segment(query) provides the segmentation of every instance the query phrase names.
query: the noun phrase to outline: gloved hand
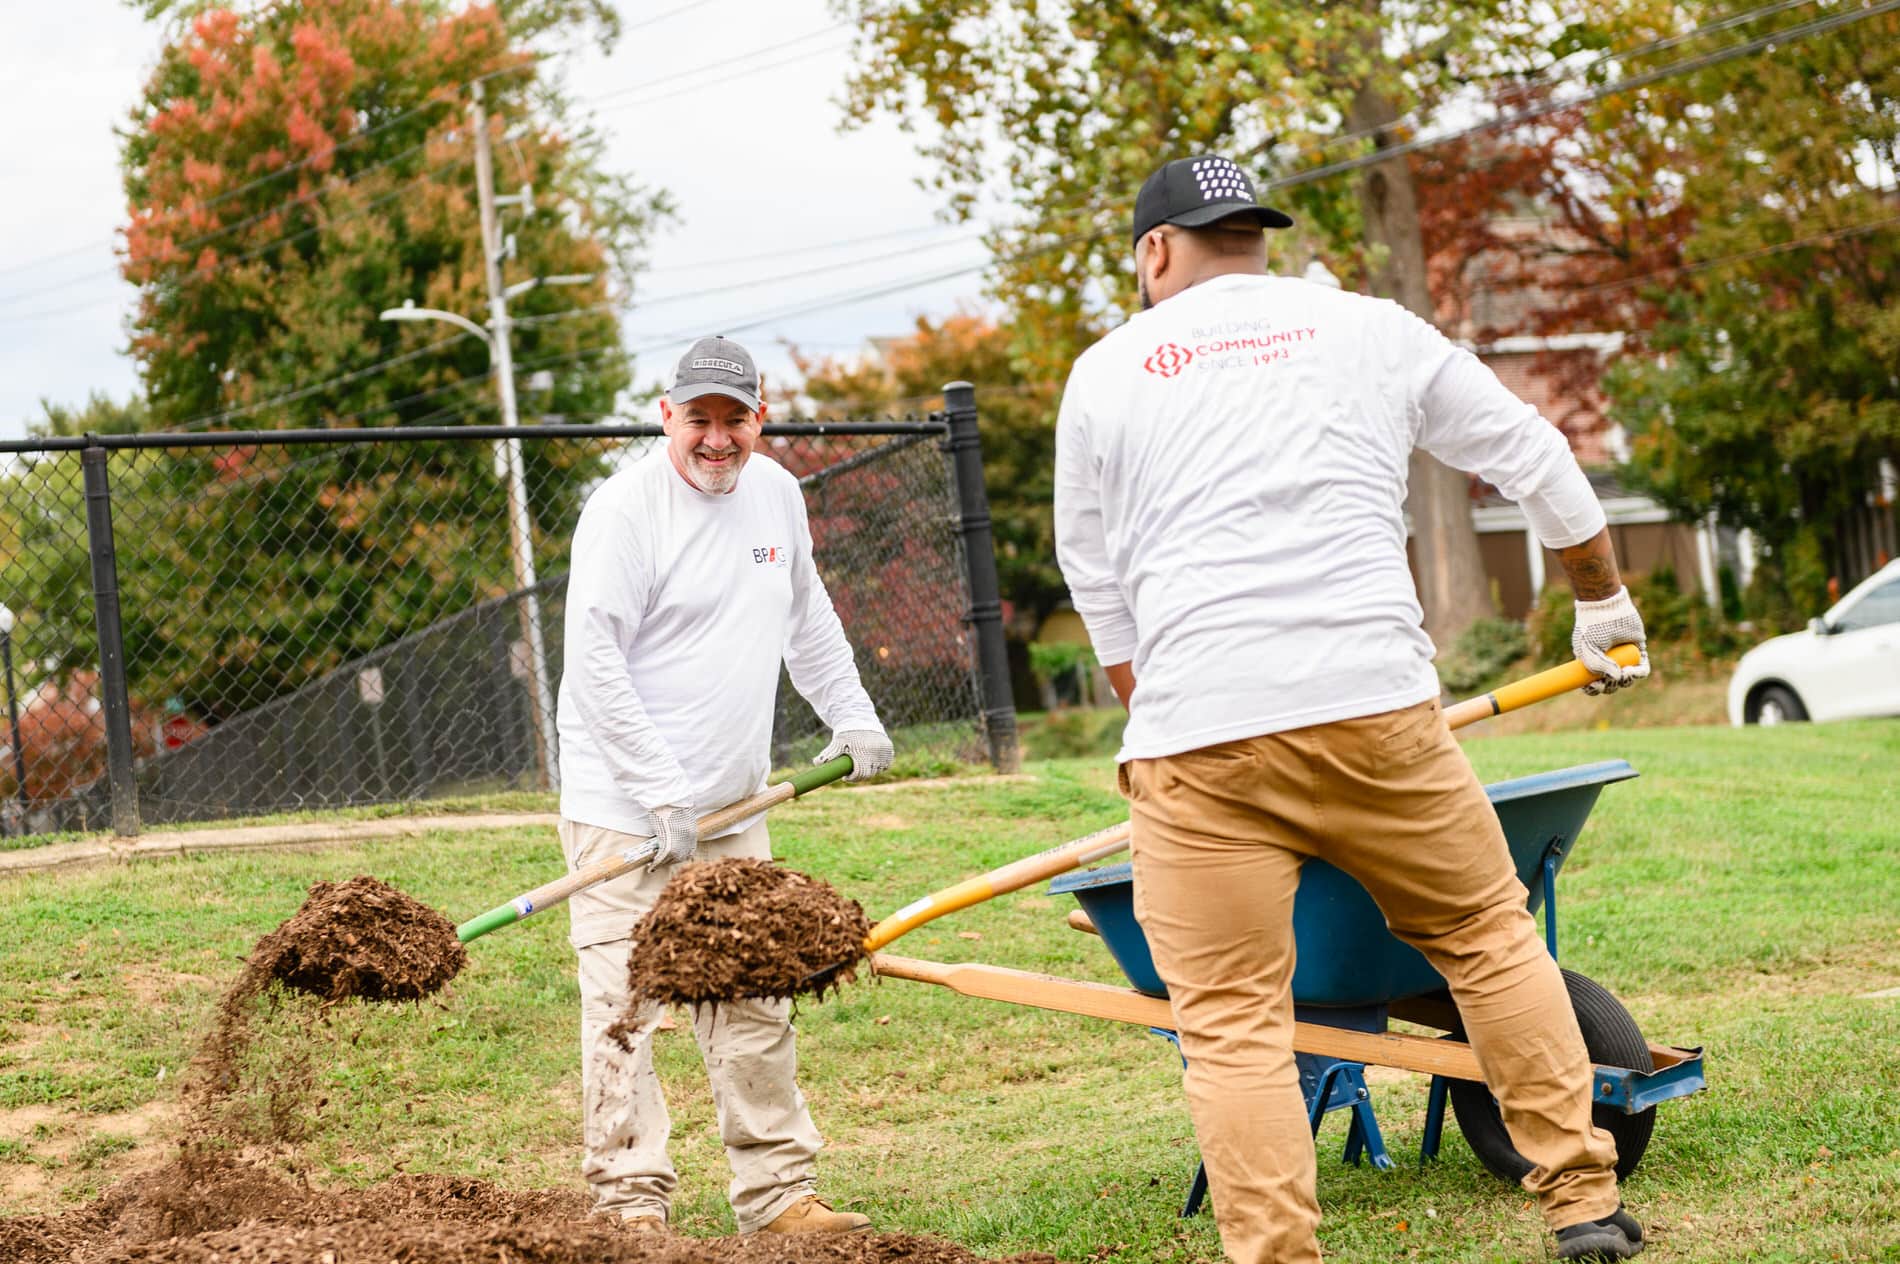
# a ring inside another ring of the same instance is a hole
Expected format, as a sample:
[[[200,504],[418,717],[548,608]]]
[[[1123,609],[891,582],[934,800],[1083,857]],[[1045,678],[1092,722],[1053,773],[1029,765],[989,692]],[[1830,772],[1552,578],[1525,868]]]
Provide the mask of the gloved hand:
[[[1598,601],[1576,601],[1576,619],[1572,642],[1574,656],[1592,670],[1600,673],[1602,678],[1584,687],[1583,692],[1592,696],[1610,693],[1646,677],[1650,672],[1643,623],[1625,586],[1612,597]],[[1608,656],[1608,649],[1621,644],[1636,644],[1642,655],[1638,665],[1626,668]]]
[[[650,809],[632,833],[650,836],[658,845],[658,850],[647,867],[649,872],[665,866],[691,861],[695,857],[697,845],[697,813],[691,805],[683,807],[662,806]]]
[[[835,732],[830,743],[816,758],[815,764],[823,764],[842,754],[849,754],[853,760],[853,771],[846,777],[847,781],[855,782],[865,780],[885,771],[891,766],[894,758],[893,744],[887,734],[878,729],[855,729]]]

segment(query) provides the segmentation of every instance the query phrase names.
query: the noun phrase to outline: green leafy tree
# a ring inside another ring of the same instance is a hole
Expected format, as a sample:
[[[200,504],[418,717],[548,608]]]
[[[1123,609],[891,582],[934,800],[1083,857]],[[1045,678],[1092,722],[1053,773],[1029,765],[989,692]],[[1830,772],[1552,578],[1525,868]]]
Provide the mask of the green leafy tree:
[[[1857,515],[1881,489],[1881,462],[1900,464],[1900,211],[1893,192],[1900,183],[1900,15],[1888,14],[1778,50],[1704,70],[1685,85],[1686,110],[1652,123],[1669,128],[1685,216],[1675,266],[1624,289],[1656,314],[1642,355],[1626,357],[1607,381],[1616,416],[1634,433],[1632,472],[1646,489],[1687,518],[1709,515],[1754,531],[1769,551],[1764,576],[1782,591],[1763,594],[1756,611],[1783,620],[1812,613],[1824,603],[1826,577],[1853,578],[1847,547]]]
[[[1286,175],[1398,145],[1452,104],[1507,87],[1593,47],[1662,28],[1671,7],[1646,0],[1551,6],[1515,0],[1452,4],[1429,0],[1321,4],[1136,1],[1107,5],[1054,5],[1016,0],[837,0],[836,7],[861,22],[859,65],[848,103],[854,120],[891,113],[917,129],[951,207],[966,216],[993,197],[1008,203],[1016,222],[997,236],[998,294],[1017,315],[1019,353],[1041,365],[1037,376],[1059,377],[1082,345],[1133,304],[1133,279],[1126,227],[1135,189],[1159,160],[1204,150],[1221,150],[1258,172]],[[1428,320],[1434,316],[1412,164],[1397,156],[1341,178],[1304,183],[1287,194],[1347,281],[1395,299]],[[1412,470],[1412,506],[1428,626],[1442,643],[1489,608],[1463,477],[1421,457]]]

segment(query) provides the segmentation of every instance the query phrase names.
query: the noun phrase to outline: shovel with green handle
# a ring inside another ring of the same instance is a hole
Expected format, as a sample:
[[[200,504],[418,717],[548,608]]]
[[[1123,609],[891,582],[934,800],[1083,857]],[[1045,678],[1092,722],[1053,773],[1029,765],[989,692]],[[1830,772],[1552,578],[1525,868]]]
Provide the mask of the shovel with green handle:
[[[647,841],[524,893],[456,927],[458,939],[464,943],[563,903],[578,892],[648,865],[658,848],[656,843]],[[772,785],[757,794],[699,817],[697,835],[702,840],[748,817],[845,777],[854,769],[851,756],[843,755]]]

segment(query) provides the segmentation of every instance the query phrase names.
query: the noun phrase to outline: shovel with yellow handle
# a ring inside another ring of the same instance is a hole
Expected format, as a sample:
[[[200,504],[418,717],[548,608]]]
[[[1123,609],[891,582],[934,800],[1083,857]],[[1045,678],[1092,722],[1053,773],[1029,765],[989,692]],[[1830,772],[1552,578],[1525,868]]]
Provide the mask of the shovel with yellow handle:
[[[935,919],[1122,852],[1129,845],[1131,824],[1126,821],[960,882],[908,904],[875,925],[865,942],[865,953],[873,954],[908,932]],[[1581,688],[1600,676],[1575,660],[1446,708],[1447,727],[1455,729]],[[1610,651],[1610,657],[1623,666],[1636,666],[1642,655],[1635,645],[1620,645]]]

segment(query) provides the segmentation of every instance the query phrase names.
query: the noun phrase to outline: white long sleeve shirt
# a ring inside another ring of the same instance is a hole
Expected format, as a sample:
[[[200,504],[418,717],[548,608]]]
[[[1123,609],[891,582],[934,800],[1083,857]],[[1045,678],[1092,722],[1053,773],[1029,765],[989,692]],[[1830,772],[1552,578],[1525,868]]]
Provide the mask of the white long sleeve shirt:
[[[1101,663],[1132,662],[1136,685],[1120,759],[1165,756],[1225,741],[1393,710],[1437,696],[1439,687],[1407,557],[1403,510],[1410,453],[1420,447],[1456,468],[1476,471],[1521,505],[1541,540],[1555,549],[1581,543],[1604,528],[1603,512],[1559,430],[1507,390],[1483,364],[1397,304],[1290,278],[1228,275],[1191,287],[1112,331],[1077,360],[1065,389],[1057,430],[1055,517],[1058,561]]]
[[[858,676],[851,650],[815,566],[804,500],[796,479],[769,457],[755,451],[730,494],[708,495],[687,484],[661,448],[597,487],[585,505],[575,534],[565,613],[565,664],[558,698],[562,816],[583,823],[633,833],[649,808],[692,805],[701,814],[762,790],[770,767],[770,736],[781,659],[795,686],[832,728],[881,728]],[[723,832],[733,834],[752,824],[748,819]]]

